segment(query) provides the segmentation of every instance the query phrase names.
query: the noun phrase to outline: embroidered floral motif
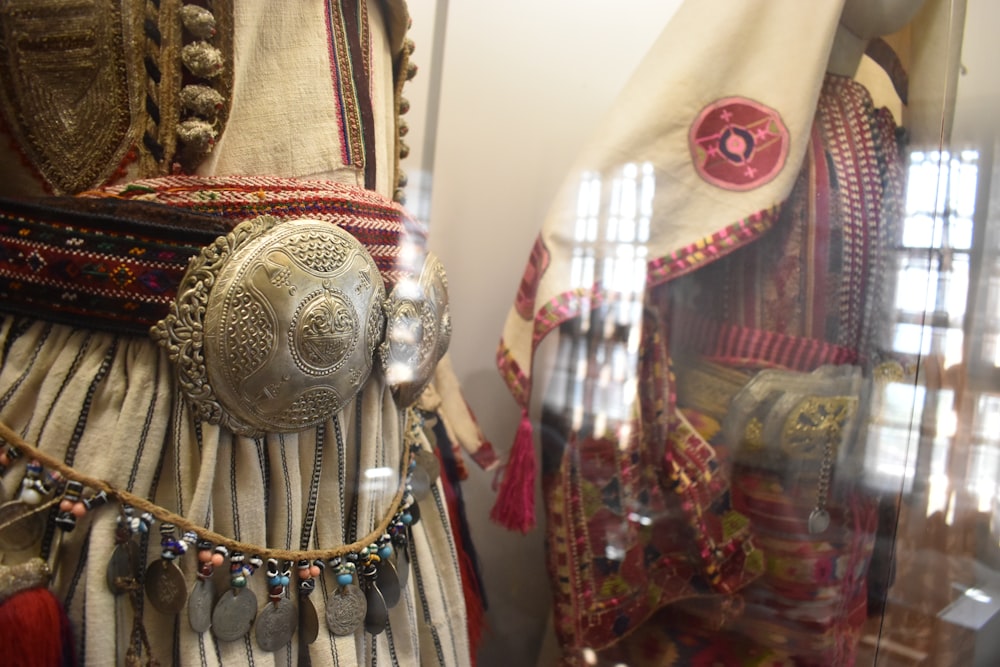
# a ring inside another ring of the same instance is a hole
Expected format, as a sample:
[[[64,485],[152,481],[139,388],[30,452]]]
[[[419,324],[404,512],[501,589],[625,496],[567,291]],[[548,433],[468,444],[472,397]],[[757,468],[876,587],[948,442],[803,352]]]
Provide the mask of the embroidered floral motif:
[[[714,102],[703,109],[692,124],[689,136],[689,146],[696,171],[706,181],[723,189],[742,191],[754,189],[770,181],[780,172],[786,161],[789,144],[789,133],[777,111],[757,102],[742,97],[729,97]]]

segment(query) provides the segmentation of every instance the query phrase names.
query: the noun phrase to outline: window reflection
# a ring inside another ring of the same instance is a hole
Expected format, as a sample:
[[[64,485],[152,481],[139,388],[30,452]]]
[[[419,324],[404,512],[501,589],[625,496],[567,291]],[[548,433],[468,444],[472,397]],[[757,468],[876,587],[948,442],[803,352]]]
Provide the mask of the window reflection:
[[[584,173],[580,181],[573,228],[574,247],[570,272],[572,287],[601,296],[589,312],[563,326],[564,340],[557,354],[553,382],[546,399],[548,408],[562,414],[576,431],[585,426],[594,433],[617,432],[622,442],[627,436],[627,419],[636,397],[635,368],[639,345],[639,324],[641,319],[655,178],[651,163],[630,163],[623,166],[613,178],[604,181],[598,173]]]
[[[949,525],[965,512],[997,512],[997,480],[1000,473],[1000,378],[995,371],[1000,364],[1000,276],[995,250],[1000,244],[985,211],[976,206],[983,184],[978,150],[913,152],[910,157],[905,214],[898,252],[892,352],[920,361],[917,384],[894,383],[884,389],[879,410],[872,415],[875,427],[866,459],[866,470],[877,487],[900,490],[922,502],[925,516],[941,514]]]

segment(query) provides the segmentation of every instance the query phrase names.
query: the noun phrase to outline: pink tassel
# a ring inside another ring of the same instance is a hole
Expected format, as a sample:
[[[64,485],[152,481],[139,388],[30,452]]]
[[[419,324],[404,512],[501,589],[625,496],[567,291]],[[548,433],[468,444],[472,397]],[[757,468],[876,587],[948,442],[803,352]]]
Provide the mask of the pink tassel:
[[[526,407],[522,412],[522,417],[503,476],[496,502],[490,514],[492,520],[510,530],[518,530],[525,534],[535,526],[535,494],[536,458],[532,427]]]

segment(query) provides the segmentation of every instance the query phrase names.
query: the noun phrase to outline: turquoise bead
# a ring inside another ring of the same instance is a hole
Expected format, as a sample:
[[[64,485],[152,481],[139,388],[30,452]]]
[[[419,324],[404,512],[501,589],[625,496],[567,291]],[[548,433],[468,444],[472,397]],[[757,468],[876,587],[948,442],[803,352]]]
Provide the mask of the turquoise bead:
[[[381,559],[387,559],[392,556],[393,550],[391,545],[386,544],[380,548],[378,554]]]
[[[351,584],[353,580],[353,576],[349,573],[339,573],[336,578],[338,585],[342,586],[346,586]]]

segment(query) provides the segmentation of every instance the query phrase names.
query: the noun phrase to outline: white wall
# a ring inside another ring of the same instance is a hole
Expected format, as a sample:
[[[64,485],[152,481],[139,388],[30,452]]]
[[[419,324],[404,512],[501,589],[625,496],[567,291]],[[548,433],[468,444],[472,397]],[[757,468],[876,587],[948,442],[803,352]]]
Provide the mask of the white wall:
[[[500,3],[481,0],[449,0],[447,15],[430,207],[431,245],[448,270],[454,331],[451,348],[454,366],[484,431],[502,456],[507,453],[520,415],[494,367],[495,349],[539,224],[578,149],[676,7],[678,0],[630,0],[623,2],[588,0],[508,0]],[[549,594],[542,547],[544,522],[529,536],[508,533],[489,522],[488,514],[493,502],[492,476],[475,469],[463,488],[488,591],[490,631],[480,656],[481,667],[534,664],[549,611]],[[444,2],[410,0],[418,49],[414,56],[422,70],[408,94],[418,106],[416,85],[430,76],[431,44],[418,37]],[[407,168],[413,182],[418,163],[427,155],[411,154]]]

